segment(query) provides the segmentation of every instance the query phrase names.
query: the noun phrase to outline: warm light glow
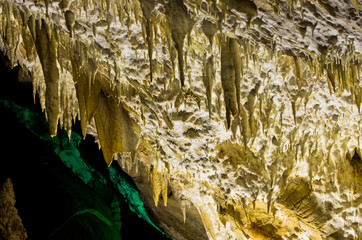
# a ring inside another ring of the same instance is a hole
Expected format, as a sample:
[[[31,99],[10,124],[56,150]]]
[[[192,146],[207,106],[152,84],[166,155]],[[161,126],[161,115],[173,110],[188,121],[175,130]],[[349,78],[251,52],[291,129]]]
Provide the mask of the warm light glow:
[[[362,86],[361,75],[362,52],[359,7],[359,0],[343,1],[320,1],[182,0],[158,1],[134,0],[44,1],[0,0],[0,50],[8,56],[13,66],[18,65],[33,78],[34,98],[37,93],[48,120],[51,135],[56,135],[58,121],[70,136],[72,123],[77,117],[81,122],[83,137],[87,132],[96,136],[108,166],[115,159],[130,176],[144,179],[149,189],[144,193],[152,196],[155,205],[150,209],[170,209],[169,196],[176,199],[180,212],[174,223],[163,221],[160,213],[161,228],[174,238],[186,231],[175,226],[188,226],[189,212],[198,215],[210,239],[308,239],[323,239],[327,237],[359,239],[362,231],[362,205],[361,119]],[[177,225],[177,221],[186,223]]]

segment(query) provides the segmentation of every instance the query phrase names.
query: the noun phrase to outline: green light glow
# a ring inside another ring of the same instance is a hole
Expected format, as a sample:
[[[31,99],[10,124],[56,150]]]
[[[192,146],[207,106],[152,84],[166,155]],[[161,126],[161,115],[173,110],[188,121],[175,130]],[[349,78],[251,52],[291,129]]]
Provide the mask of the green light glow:
[[[65,131],[58,131],[58,135],[54,137],[50,137],[48,129],[48,125],[42,113],[36,113],[25,107],[16,104],[10,100],[0,99],[0,103],[15,114],[19,122],[25,126],[30,132],[42,140],[50,143],[49,146],[52,146],[54,151],[66,167],[67,167],[79,178],[86,184],[91,187],[100,184],[106,187],[107,185],[107,180],[82,157],[79,149],[79,145],[82,140],[81,136],[77,133],[73,131],[69,140]],[[150,219],[145,209],[142,201],[137,190],[121,173],[115,166],[111,166],[107,168],[108,170],[109,178],[114,187],[119,191],[125,199],[131,211],[135,213],[138,217],[143,219],[163,234],[165,235]],[[112,209],[113,218],[112,220],[107,218],[99,211],[96,209],[88,208],[77,211],[53,232],[54,234],[75,218],[81,215],[89,214],[93,215],[106,224],[119,230],[121,226],[120,209],[115,212]]]

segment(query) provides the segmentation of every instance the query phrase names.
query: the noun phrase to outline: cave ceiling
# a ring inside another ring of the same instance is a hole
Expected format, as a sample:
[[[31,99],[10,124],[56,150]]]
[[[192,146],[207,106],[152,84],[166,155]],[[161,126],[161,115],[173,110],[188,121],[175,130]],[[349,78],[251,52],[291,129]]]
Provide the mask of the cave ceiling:
[[[58,1],[0,0],[0,50],[9,58],[8,67],[20,66],[19,81],[32,82],[34,101],[39,101],[48,121],[51,135],[56,135],[58,125],[70,133],[75,120],[80,120],[83,136],[93,134],[102,150],[105,162],[109,166],[114,160],[135,180],[159,226],[174,239],[205,239],[362,239],[362,204],[361,118],[362,86],[361,74],[362,48],[362,20],[358,0],[169,0],[64,0]]]

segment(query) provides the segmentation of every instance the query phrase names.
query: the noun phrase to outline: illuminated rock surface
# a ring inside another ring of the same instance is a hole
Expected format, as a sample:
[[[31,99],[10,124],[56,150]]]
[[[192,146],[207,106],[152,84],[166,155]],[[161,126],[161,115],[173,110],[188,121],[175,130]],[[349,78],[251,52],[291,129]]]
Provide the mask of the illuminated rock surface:
[[[102,155],[92,137],[88,135],[87,140],[81,140],[79,133],[79,123],[74,126],[70,142],[65,131],[59,131],[56,137],[50,138],[48,126],[38,104],[34,105],[32,101],[31,85],[26,85],[17,82],[15,76],[22,76],[17,67],[11,71],[6,71],[0,62],[0,72],[3,79],[0,84],[0,112],[1,116],[0,125],[2,153],[7,156],[12,156],[10,162],[3,158],[0,162],[0,183],[10,176],[13,182],[16,196],[18,213],[27,231],[28,239],[92,239],[97,240],[101,239],[114,240],[141,239],[146,235],[152,239],[170,239],[152,223],[130,177],[118,170],[116,161],[109,169],[102,159]],[[22,225],[14,224],[19,229],[9,228],[13,222],[11,216],[14,211],[6,211],[0,212],[0,239],[8,240],[10,235],[18,232]],[[14,210],[8,208],[9,198],[1,198],[0,204],[7,210]]]
[[[6,179],[0,191],[0,239],[26,239],[27,237],[26,231],[19,216],[16,208],[15,207],[15,196],[12,183],[10,179]]]
[[[327,1],[222,0],[194,1],[189,0],[151,1],[124,0],[86,1],[21,1],[1,0],[0,49],[10,58],[10,66],[20,65],[23,79],[32,79],[34,95],[38,94],[41,105],[48,119],[50,134],[56,135],[58,121],[70,136],[72,123],[76,118],[80,119],[83,136],[87,133],[95,136],[108,166],[115,159],[134,180],[147,207],[157,226],[175,239],[362,239],[361,113],[360,109],[362,98],[361,66],[362,19],[359,14],[359,0]]]

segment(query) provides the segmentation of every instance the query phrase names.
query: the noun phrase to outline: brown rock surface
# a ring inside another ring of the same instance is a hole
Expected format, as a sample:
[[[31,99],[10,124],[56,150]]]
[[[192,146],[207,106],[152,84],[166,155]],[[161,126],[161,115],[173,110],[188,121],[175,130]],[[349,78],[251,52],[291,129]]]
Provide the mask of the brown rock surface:
[[[18,212],[15,206],[16,201],[12,183],[9,177],[4,183],[0,192],[0,240],[17,240],[26,239],[27,237],[26,231],[18,214]]]
[[[26,66],[33,75],[33,89],[54,130],[56,122],[70,134],[73,120],[80,119],[83,132],[94,135],[101,147],[108,166],[115,159],[135,181],[147,206],[154,214],[160,228],[174,239],[195,239],[196,232],[203,240],[206,232],[208,239],[361,239],[362,225],[362,179],[359,173],[361,151],[362,55],[362,37],[359,1],[338,0],[318,1],[233,0],[105,1],[85,1],[75,0],[68,4],[52,2],[48,11],[37,1],[4,0],[0,7],[2,17],[0,50],[10,59],[10,65]],[[74,12],[75,20],[71,30],[63,13],[69,9]],[[48,60],[44,51],[56,46]]]

